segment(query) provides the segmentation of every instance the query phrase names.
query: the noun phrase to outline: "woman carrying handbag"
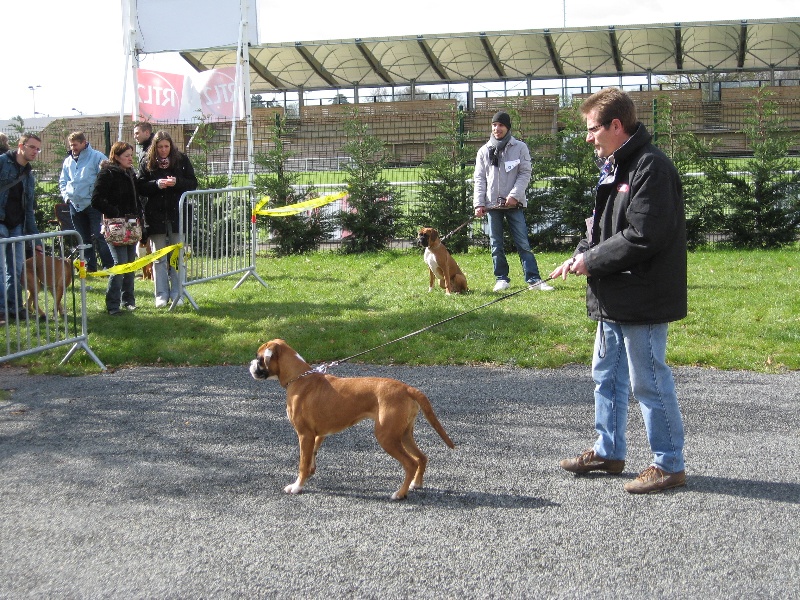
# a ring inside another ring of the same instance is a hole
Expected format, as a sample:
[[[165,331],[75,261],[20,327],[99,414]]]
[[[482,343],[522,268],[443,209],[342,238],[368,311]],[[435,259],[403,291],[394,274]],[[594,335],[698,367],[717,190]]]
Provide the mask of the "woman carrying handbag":
[[[92,197],[92,206],[103,213],[104,219],[124,218],[128,221],[138,221],[140,228],[143,220],[143,209],[136,190],[136,184],[133,167],[133,147],[126,142],[118,141],[113,144],[110,151],[109,160],[102,163],[96,181]],[[109,314],[115,316],[123,314],[124,309],[135,310],[136,306],[134,292],[135,272],[109,276],[106,294],[106,308]],[[136,261],[136,247],[138,237],[125,240],[121,244],[109,243],[115,266]]]

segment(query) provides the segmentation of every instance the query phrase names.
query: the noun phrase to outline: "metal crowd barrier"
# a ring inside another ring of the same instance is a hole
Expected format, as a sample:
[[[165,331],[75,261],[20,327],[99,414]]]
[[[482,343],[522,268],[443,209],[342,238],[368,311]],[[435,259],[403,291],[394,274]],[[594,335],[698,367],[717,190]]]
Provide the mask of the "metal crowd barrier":
[[[72,345],[60,364],[64,364],[78,349],[83,349],[103,371],[106,367],[88,346],[86,283],[76,272],[73,262],[76,256],[84,264],[84,247],[80,236],[74,229],[57,232],[0,239],[0,258],[8,257],[13,265],[20,259],[25,264],[17,284],[21,287],[21,303],[15,307],[15,286],[12,280],[8,286],[4,302],[0,303],[0,312],[5,322],[0,325],[0,363],[47,350]],[[0,285],[7,285],[6,260],[0,260]],[[35,242],[41,242],[45,253],[34,251]]]
[[[255,265],[257,236],[255,222],[252,218],[254,203],[252,196],[253,186],[186,192],[180,197],[179,212],[179,236],[183,243],[178,260],[181,290],[181,297],[185,296],[195,310],[199,310],[198,305],[187,290],[189,286],[232,275],[243,274],[240,280],[232,288],[237,289],[248,276],[252,276],[265,287],[269,287],[257,274]],[[170,306],[171,311],[177,304],[177,299]]]

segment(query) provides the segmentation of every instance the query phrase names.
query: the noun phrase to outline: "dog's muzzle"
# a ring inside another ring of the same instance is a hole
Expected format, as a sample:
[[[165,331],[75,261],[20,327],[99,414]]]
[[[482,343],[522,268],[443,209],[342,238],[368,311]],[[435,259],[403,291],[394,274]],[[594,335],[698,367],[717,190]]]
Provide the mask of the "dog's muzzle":
[[[269,375],[268,369],[262,357],[258,357],[251,361],[249,368],[250,373],[253,378],[259,380],[268,379]]]
[[[428,237],[429,238],[428,234],[420,234],[418,237],[418,244],[422,247],[427,248],[429,241]]]

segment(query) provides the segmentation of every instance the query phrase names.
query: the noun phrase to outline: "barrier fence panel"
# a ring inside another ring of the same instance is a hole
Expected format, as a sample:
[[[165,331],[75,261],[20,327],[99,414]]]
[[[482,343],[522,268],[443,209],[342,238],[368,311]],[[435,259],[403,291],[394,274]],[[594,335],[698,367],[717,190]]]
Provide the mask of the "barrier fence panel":
[[[86,290],[85,278],[75,274],[74,257],[78,256],[78,265],[84,265],[84,249],[80,235],[74,229],[57,232],[0,239],[0,285],[7,285],[7,292],[0,308],[0,363],[47,350],[72,345],[60,364],[64,364],[78,349],[83,349],[103,371],[106,367],[88,346]],[[6,269],[6,264],[22,264],[21,275],[17,281]],[[40,243],[44,252],[35,251],[34,247]],[[76,248],[70,254],[69,248]]]
[[[250,275],[264,286],[269,287],[257,274],[255,265],[256,251],[256,226],[252,217],[254,206],[252,195],[253,187],[233,187],[220,189],[186,192],[181,196],[179,208],[180,212],[179,236],[183,243],[178,259],[181,290],[181,297],[185,296],[196,311],[200,308],[187,290],[189,286],[242,273],[241,279],[233,286],[235,290]],[[177,305],[177,299],[170,305],[170,311]]]

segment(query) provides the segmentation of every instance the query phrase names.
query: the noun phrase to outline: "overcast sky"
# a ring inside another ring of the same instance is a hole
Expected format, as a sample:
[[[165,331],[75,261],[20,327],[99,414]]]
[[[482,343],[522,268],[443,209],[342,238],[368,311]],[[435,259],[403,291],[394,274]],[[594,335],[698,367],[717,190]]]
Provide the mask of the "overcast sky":
[[[730,0],[723,2],[695,0],[648,0],[615,3],[580,0],[508,3],[465,0],[459,3],[427,0],[404,0],[398,3],[381,3],[370,0],[305,0],[293,3],[258,0],[260,42],[306,41],[366,37],[550,28],[567,27],[798,17],[798,0]],[[3,0],[2,10],[5,50],[2,68],[0,102],[0,121],[18,115],[28,120],[35,112],[50,116],[117,113],[122,105],[124,82],[129,81],[125,69],[122,16],[122,0]],[[140,67],[153,70],[185,74],[191,69],[174,53],[145,55]],[[130,113],[131,89],[128,83],[125,110]],[[217,0],[217,4],[228,2],[238,12],[239,0]],[[157,0],[165,5],[172,0]]]

